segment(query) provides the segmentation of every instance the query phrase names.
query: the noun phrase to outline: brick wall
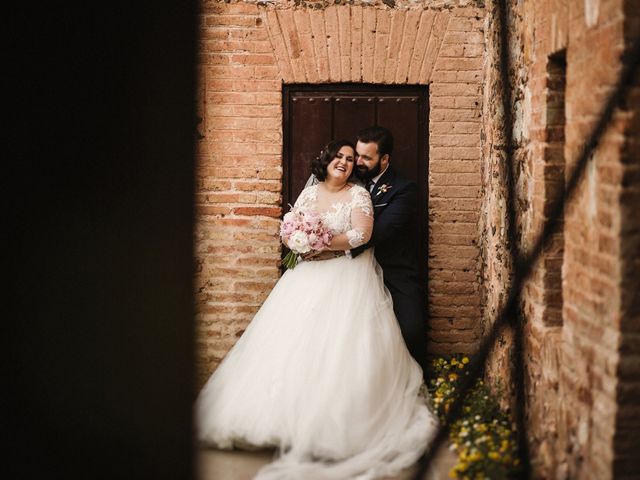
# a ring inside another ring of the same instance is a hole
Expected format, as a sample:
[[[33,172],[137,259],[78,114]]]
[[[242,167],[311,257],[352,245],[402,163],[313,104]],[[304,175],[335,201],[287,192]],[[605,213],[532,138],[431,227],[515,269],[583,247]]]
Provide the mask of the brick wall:
[[[617,369],[618,383],[616,388],[617,404],[614,444],[613,474],[614,478],[632,478],[637,475],[637,433],[640,428],[640,327],[640,237],[640,217],[638,210],[640,203],[640,111],[640,76],[635,79],[633,87],[625,102],[632,108],[626,128],[625,142],[622,148],[620,189],[620,255],[623,260],[621,267],[620,332],[619,352],[620,358]],[[624,32],[626,41],[637,40],[640,29],[640,0],[625,1],[625,17]]]
[[[527,429],[535,478],[570,478],[603,479],[618,478],[638,474],[630,468],[630,433],[635,427],[618,431],[622,419],[633,418],[632,392],[637,392],[637,369],[626,367],[637,364],[638,306],[630,303],[638,258],[637,222],[631,221],[630,204],[638,205],[638,166],[629,160],[636,145],[632,139],[630,113],[618,110],[598,147],[585,177],[565,215],[561,236],[542,258],[523,293],[521,313],[525,326]],[[583,1],[558,2],[550,0],[537,2],[510,2],[510,21],[514,125],[518,248],[528,250],[547,217],[554,195],[563,189],[557,173],[565,163],[565,175],[572,170],[580,149],[620,71],[620,57],[625,41],[625,13],[621,2]],[[485,175],[484,243],[487,319],[501,301],[503,283],[493,275],[500,274],[507,282],[513,272],[504,253],[506,239],[496,236],[504,228],[506,199],[499,155],[488,158],[487,164],[497,175]],[[507,332],[496,350],[489,373],[495,384],[500,378],[509,393],[513,383],[505,373],[511,371],[512,338]],[[558,136],[557,111],[557,79],[551,64],[561,50],[566,49],[566,74],[564,139]],[[501,151],[496,117],[486,118],[487,140],[498,138],[497,149],[485,144],[485,151]],[[489,80],[494,74],[490,65],[487,84],[493,97],[502,93],[499,85]],[[560,286],[557,281],[557,259],[562,257]],[[495,37],[489,36],[488,50],[495,48]]]
[[[196,277],[199,379],[202,383],[233,345],[277,281],[280,246],[277,234],[281,212],[282,134],[281,90],[284,83],[327,83],[350,82],[430,85],[429,154],[429,191],[429,280],[430,352],[470,351],[478,337],[481,309],[479,245],[482,85],[484,42],[484,9],[472,1],[358,1],[337,5],[333,2],[297,2],[281,0],[269,2],[203,2],[201,7],[200,82],[199,108],[201,120],[197,175]]]
[[[279,70],[265,23],[265,16],[254,3],[205,2],[202,6],[199,56],[200,82],[199,107],[202,120],[199,130],[203,138],[199,141],[196,190],[197,216],[195,243],[197,269],[196,292],[199,373],[201,382],[220,361],[242,332],[277,280],[279,272],[280,247],[277,233],[281,211],[280,200],[282,163],[281,156],[281,123]]]
[[[282,139],[281,89],[285,83],[338,83],[429,84],[429,210],[429,345],[432,353],[471,351],[503,302],[513,274],[507,236],[505,167],[497,49],[495,2],[409,0],[336,2],[332,1],[202,2],[200,64],[198,184],[196,237],[198,354],[200,383],[209,375],[241,334],[277,280],[280,248],[277,232],[281,213]],[[639,116],[619,110],[599,146],[579,191],[566,213],[562,230],[525,287],[520,310],[525,327],[525,376],[528,432],[535,478],[624,478],[632,475],[634,436],[638,428],[640,333],[638,294],[640,177],[638,163]],[[639,28],[639,1],[586,0],[522,2],[511,0],[509,14],[514,153],[518,249],[529,249],[576,159],[579,150],[620,70],[620,51]],[[513,333],[503,331],[489,366],[488,379],[504,392],[505,405],[513,405]],[[638,105],[640,92],[636,87],[627,105]],[[566,68],[556,60],[566,50]]]

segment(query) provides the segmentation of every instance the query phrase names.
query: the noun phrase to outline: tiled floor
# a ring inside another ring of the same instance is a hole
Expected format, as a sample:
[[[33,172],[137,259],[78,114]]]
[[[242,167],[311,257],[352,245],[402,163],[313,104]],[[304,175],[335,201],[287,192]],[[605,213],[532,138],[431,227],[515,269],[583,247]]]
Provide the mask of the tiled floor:
[[[261,467],[270,462],[274,455],[273,451],[257,451],[253,452],[239,451],[223,451],[206,448],[200,448],[197,456],[198,480],[250,480]],[[424,480],[447,480],[448,472],[456,462],[456,456],[446,446],[441,449],[436,458],[432,470],[429,475],[424,477]],[[415,468],[411,468],[404,471],[399,475],[387,480],[410,480],[415,472]]]

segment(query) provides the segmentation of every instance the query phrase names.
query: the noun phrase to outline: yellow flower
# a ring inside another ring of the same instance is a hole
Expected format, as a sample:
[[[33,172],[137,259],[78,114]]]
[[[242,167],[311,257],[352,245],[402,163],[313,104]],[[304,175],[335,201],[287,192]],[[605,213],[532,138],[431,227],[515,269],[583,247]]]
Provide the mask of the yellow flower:
[[[450,373],[448,377],[449,379],[449,381],[455,381],[458,377],[457,378],[457,374],[454,373]]]
[[[499,461],[500,459],[500,455],[498,452],[492,451],[488,453],[488,457],[493,460],[495,461]]]
[[[479,460],[483,457],[482,456],[479,452],[476,451],[468,457],[468,461],[470,462],[474,462]]]
[[[465,364],[469,363],[469,358],[465,356],[465,357],[462,358],[462,363]]]

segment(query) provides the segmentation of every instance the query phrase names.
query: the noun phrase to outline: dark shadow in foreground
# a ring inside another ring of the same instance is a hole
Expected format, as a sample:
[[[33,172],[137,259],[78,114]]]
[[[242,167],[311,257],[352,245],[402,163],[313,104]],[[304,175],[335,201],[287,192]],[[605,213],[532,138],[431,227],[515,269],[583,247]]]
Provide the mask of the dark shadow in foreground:
[[[8,23],[16,59],[7,75],[12,85],[8,90],[18,108],[12,113],[3,189],[10,214],[4,228],[9,241],[5,274],[10,286],[4,338],[9,342],[4,353],[13,372],[5,377],[3,412],[9,418],[3,429],[9,444],[3,478],[188,479],[193,477],[192,421],[193,375],[192,255],[196,20],[196,3],[172,0],[165,2],[67,2],[47,8],[37,4],[23,4]]]

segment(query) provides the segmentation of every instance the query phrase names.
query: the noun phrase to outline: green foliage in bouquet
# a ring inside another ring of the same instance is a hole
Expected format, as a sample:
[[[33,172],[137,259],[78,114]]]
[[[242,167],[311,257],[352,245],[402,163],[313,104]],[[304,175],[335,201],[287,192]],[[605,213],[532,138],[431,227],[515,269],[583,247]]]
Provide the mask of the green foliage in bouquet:
[[[283,266],[288,269],[294,269],[297,264],[299,260],[299,255],[290,250],[284,258],[283,257],[282,264]]]
[[[515,433],[507,414],[501,410],[497,401],[488,387],[482,380],[478,380],[469,393],[464,403],[462,416],[451,425],[450,436],[452,447],[458,455],[458,463],[449,473],[450,478],[465,479],[490,479],[495,480],[516,478],[519,472],[519,461]],[[446,358],[437,358],[432,361],[429,389],[435,409],[442,421],[459,391],[462,379],[469,374],[467,367],[470,361],[468,357],[457,354]]]

